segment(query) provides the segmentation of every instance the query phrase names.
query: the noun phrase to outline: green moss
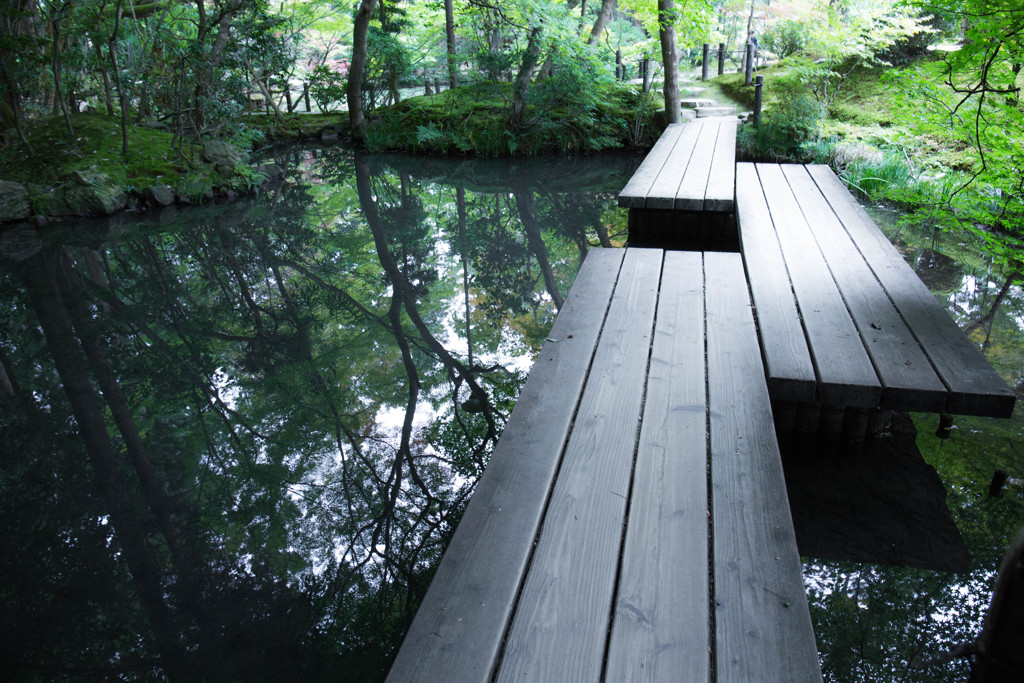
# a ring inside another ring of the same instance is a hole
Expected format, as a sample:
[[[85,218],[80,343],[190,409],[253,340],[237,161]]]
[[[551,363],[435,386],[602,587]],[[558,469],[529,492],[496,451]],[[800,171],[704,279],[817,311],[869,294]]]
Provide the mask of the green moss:
[[[32,128],[28,137],[34,154],[27,156],[22,149],[15,147],[4,150],[0,158],[0,177],[17,182],[55,185],[73,171],[94,168],[125,187],[144,188],[158,182],[173,184],[189,169],[186,161],[171,151],[171,134],[161,130],[139,127],[129,128],[129,152],[124,157],[121,153],[121,131],[119,118],[99,114],[75,114],[71,118],[75,136],[70,140],[62,117],[50,117],[40,120]],[[185,146],[182,151],[187,155],[192,152]]]

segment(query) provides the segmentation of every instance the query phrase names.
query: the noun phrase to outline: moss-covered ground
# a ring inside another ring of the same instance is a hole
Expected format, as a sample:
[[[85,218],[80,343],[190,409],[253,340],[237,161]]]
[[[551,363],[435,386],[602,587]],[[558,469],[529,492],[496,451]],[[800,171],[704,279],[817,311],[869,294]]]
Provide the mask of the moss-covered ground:
[[[119,117],[95,113],[80,113],[71,116],[73,136],[69,137],[63,117],[48,117],[33,122],[29,127],[28,137],[32,152],[28,155],[19,144],[0,149],[0,179],[40,186],[55,186],[76,170],[94,169],[105,174],[127,190],[141,191],[158,183],[178,187],[187,179],[206,178],[216,186],[224,183],[201,158],[201,145],[186,139],[179,145],[170,131],[139,125],[130,126],[128,132],[128,154],[122,154],[122,137]],[[270,115],[251,115],[232,129],[228,140],[243,148],[268,142],[299,139],[318,135],[322,129],[332,127],[347,128],[347,115],[290,114],[278,119]]]
[[[822,153],[839,148],[838,154],[866,153],[870,150],[882,153],[895,151],[916,167],[923,169],[933,168],[968,172],[973,170],[976,160],[963,143],[951,138],[940,138],[923,133],[912,124],[912,113],[902,108],[891,78],[899,72],[899,68],[884,66],[860,66],[842,80],[838,92],[814,131],[812,137],[793,161],[833,161]],[[797,76],[790,62],[784,60],[777,64],[760,69],[759,74],[764,77],[763,115],[766,122],[778,124],[777,117],[790,115],[793,92],[792,84]],[[707,82],[709,89],[752,109],[754,102],[754,87],[744,85],[744,74],[731,72]],[[920,69],[941,80],[941,66],[934,57],[929,56],[914,62],[909,68]]]

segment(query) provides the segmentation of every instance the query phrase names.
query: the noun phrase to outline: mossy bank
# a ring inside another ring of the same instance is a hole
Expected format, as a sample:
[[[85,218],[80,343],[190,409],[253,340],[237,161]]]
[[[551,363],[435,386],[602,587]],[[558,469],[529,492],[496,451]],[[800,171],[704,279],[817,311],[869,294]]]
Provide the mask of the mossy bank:
[[[252,116],[238,125],[226,139],[196,141],[178,137],[158,123],[129,126],[127,152],[123,154],[120,118],[94,113],[84,113],[71,116],[73,135],[69,136],[63,117],[40,119],[29,132],[29,151],[16,143],[0,150],[0,222],[45,217],[108,215],[125,209],[195,203],[252,190],[281,176],[283,170],[272,164],[253,163],[249,157],[253,149],[265,143],[317,138],[334,141],[348,128],[345,116],[293,115],[276,119],[270,116]]]

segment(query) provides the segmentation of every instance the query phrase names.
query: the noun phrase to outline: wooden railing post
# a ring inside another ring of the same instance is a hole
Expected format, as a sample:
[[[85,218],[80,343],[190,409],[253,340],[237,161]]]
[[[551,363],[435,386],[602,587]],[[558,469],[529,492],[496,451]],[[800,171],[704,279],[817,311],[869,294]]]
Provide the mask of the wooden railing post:
[[[725,61],[725,43],[719,43],[718,54],[718,75],[723,75],[724,71]]]
[[[701,81],[707,81],[709,76],[709,65],[710,47],[708,43],[704,43],[702,51],[702,72]]]
[[[758,75],[756,78],[754,98],[754,106],[753,119],[754,125],[759,127],[761,123],[763,88],[763,76]]]
[[[753,43],[749,40],[746,46],[745,61],[744,65],[745,73],[745,85],[751,86],[753,69]]]

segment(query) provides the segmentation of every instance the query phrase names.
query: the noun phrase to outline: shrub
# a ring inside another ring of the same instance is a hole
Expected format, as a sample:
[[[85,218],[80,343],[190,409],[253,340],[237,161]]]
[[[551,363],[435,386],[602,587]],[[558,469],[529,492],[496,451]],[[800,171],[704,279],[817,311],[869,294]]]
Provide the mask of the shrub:
[[[345,99],[346,95],[347,80],[346,76],[326,66],[322,65],[315,68],[309,78],[309,93],[321,111],[329,114],[333,105]]]
[[[805,49],[808,43],[807,30],[804,23],[793,19],[786,19],[770,24],[764,31],[761,38],[760,45],[763,49],[776,55],[781,59],[797,53]]]

